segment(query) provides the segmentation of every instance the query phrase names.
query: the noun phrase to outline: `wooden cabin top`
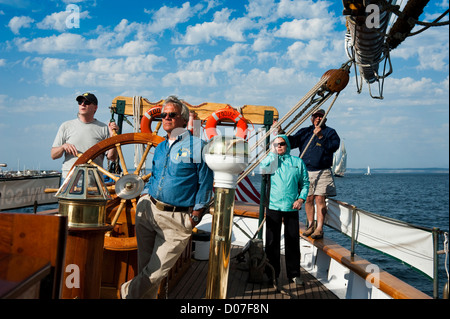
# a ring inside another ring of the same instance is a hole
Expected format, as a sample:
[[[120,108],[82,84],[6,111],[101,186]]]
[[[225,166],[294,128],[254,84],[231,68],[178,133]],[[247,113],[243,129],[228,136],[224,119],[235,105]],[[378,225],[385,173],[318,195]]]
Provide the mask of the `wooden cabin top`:
[[[230,106],[240,112],[244,118],[254,124],[260,125],[264,124],[264,117],[265,111],[273,111],[273,118],[278,120],[279,116],[278,110],[274,106],[251,105],[244,105],[240,107],[234,107],[228,104],[222,103],[205,102],[198,105],[192,105],[185,101],[184,101],[190,110],[192,110],[196,112],[199,119],[204,120],[214,112],[225,107]],[[133,97],[118,96],[113,99],[111,108],[117,113],[117,101],[125,101],[123,115],[133,115]],[[151,108],[157,106],[162,106],[164,100],[153,102],[148,101],[146,98],[141,98],[140,109],[140,114],[143,114]]]

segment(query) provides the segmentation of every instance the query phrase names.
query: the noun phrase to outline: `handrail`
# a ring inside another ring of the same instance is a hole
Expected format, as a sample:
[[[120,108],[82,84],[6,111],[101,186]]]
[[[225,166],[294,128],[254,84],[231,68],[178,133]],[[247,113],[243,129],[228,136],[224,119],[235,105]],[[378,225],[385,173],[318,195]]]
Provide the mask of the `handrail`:
[[[368,261],[356,255],[352,256],[351,252],[333,241],[326,238],[316,240],[302,236],[302,239],[307,241],[322,251],[327,255],[358,275],[369,283],[374,283],[376,287],[388,295],[395,299],[432,299],[428,295],[391,274],[379,268],[379,272],[375,274],[373,271],[373,265]],[[305,227],[301,223],[301,233],[305,232]]]

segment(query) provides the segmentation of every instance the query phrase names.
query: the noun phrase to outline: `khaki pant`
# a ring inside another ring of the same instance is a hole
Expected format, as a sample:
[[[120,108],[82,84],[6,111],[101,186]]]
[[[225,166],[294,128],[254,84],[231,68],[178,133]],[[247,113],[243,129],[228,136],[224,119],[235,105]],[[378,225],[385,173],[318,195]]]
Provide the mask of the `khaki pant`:
[[[331,169],[324,169],[326,170],[314,171],[310,171],[308,172],[310,184],[308,196],[315,195],[323,196],[328,197],[336,196],[336,188],[333,175]]]
[[[140,199],[137,205],[136,212],[136,232],[138,248],[138,275],[130,281],[124,284],[121,290],[122,298],[141,298],[156,299],[160,283],[174,265],[188,244],[192,231],[192,226],[189,216],[189,212],[176,212],[160,211],[156,207],[150,200],[150,195],[144,195]]]

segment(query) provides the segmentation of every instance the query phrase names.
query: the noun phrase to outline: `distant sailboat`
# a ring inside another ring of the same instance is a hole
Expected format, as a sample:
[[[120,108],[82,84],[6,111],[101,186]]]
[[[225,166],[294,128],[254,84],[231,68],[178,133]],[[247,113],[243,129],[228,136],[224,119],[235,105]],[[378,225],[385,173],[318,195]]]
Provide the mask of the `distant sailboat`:
[[[347,154],[343,140],[338,150],[334,153],[332,170],[335,176],[338,177],[343,177],[346,171]]]
[[[367,167],[367,173],[366,171],[365,175],[371,175],[370,166]]]

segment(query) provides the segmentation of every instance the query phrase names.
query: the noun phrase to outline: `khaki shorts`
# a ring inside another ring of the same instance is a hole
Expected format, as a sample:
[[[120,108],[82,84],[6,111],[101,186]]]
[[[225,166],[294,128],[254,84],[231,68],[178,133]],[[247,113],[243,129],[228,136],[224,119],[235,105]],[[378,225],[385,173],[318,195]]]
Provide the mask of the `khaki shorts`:
[[[329,197],[336,196],[336,188],[333,175],[330,169],[324,169],[326,170],[314,171],[308,171],[310,184],[308,196],[317,195]]]

